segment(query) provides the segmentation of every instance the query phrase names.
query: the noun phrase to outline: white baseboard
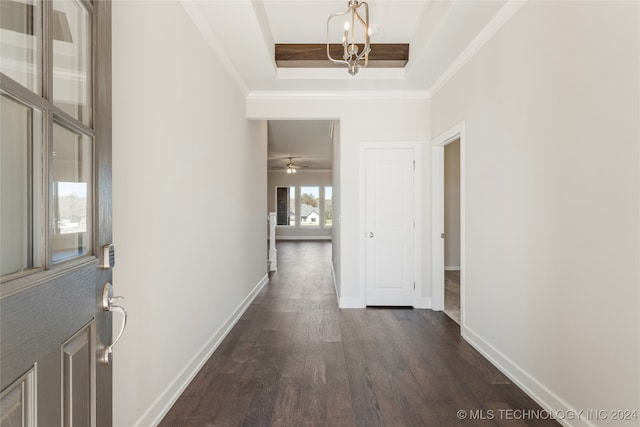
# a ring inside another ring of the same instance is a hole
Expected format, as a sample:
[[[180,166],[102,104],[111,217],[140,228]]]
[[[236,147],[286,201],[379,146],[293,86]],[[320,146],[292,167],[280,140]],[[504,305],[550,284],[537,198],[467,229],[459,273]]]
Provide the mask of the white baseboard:
[[[431,309],[432,307],[432,299],[430,298],[426,298],[422,297],[424,298],[418,298],[416,302],[416,304],[414,308],[421,309]]]
[[[346,297],[340,297],[339,300],[339,308],[364,308],[367,306],[362,298]]]
[[[227,319],[218,329],[209,340],[187,364],[184,368],[160,395],[134,425],[142,427],[158,425],[192,380],[204,365],[253,301],[257,295],[268,282],[268,274],[265,275]]]
[[[461,270],[460,266],[445,266],[444,269],[446,271],[459,271]]]
[[[581,411],[574,408],[515,363],[469,328],[465,326],[462,329],[462,337],[468,342],[513,382],[550,414],[576,414]],[[584,415],[575,419],[568,419],[568,417],[557,417],[557,421],[561,424],[568,427],[595,427],[595,424],[588,420]]]
[[[361,298],[356,298],[340,297],[337,287],[337,281],[335,275],[335,271],[333,266],[333,262],[331,262],[331,273],[334,286],[336,292],[336,296],[338,301],[338,307],[342,309],[357,308],[365,308],[366,306],[364,302]]]

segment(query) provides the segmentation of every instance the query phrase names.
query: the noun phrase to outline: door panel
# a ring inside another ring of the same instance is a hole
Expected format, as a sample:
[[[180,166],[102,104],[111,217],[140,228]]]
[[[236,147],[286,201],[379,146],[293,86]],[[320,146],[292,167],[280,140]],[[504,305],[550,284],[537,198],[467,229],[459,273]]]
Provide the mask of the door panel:
[[[38,283],[38,277],[24,278],[33,280],[32,286],[8,296],[4,296],[0,301],[0,311],[2,318],[0,329],[2,342],[0,366],[2,374],[1,384],[3,388],[25,372],[36,362],[42,362],[52,348],[57,348],[91,319],[95,313],[95,289],[86,285],[95,281],[96,261],[91,261],[84,265],[80,265],[73,271],[64,273],[56,277],[46,273],[39,274],[43,283]]]
[[[35,367],[28,371],[28,372],[5,389],[0,396],[0,427],[22,427],[35,425]]]
[[[101,350],[109,345],[111,337],[111,314],[102,308],[103,285],[112,279],[111,268],[101,268],[102,246],[111,242],[111,159],[110,2],[105,0],[94,2],[82,0],[17,0],[1,2],[3,18],[0,26],[2,65],[0,79],[3,107],[9,105],[14,108],[2,109],[2,137],[0,152],[3,162],[12,165],[11,186],[2,185],[2,230],[15,230],[10,236],[17,244],[2,239],[2,260],[11,259],[11,269],[2,270],[0,278],[0,388],[2,396],[1,426],[111,426],[111,367],[99,362]],[[7,14],[16,14],[29,21],[24,25],[10,25]],[[33,57],[21,53],[27,44],[42,53]],[[16,203],[4,204],[7,195]]]
[[[404,244],[400,243],[388,243],[386,244],[379,244],[375,245],[375,260],[379,262],[374,262],[375,268],[375,280],[377,289],[402,289],[406,281],[405,272],[405,260],[406,256],[404,252]]]
[[[94,400],[95,379],[93,374],[95,361],[95,347],[93,337],[94,321],[89,325],[82,329],[62,346],[63,370],[62,369],[63,387],[62,405],[63,411],[63,427],[95,425],[95,412],[92,407]]]
[[[366,150],[366,216],[367,232],[366,271],[366,305],[387,305],[414,306],[415,255],[414,194],[414,149],[382,149],[374,148]]]

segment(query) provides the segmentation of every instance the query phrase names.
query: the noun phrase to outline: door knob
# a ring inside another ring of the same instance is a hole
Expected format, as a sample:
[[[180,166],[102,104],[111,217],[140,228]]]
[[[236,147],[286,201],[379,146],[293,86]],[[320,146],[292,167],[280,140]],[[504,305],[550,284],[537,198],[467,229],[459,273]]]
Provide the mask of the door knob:
[[[119,312],[123,317],[123,321],[119,333],[110,345],[108,345],[103,349],[101,357],[102,362],[108,365],[111,364],[113,356],[113,348],[121,337],[125,329],[127,321],[127,312],[123,307],[113,304],[114,300],[125,299],[121,296],[113,296],[113,286],[107,282],[103,289],[103,294],[102,307],[104,311]]]
[[[374,233],[373,232],[369,232],[369,238],[373,238],[374,237]]]

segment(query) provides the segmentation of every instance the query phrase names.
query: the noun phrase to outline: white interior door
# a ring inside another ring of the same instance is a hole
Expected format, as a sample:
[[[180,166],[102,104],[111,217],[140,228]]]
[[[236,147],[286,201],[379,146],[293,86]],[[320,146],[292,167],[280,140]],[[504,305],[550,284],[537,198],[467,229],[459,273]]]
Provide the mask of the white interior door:
[[[414,189],[415,151],[410,148],[368,148],[366,155],[366,304],[372,306],[414,306],[415,282],[415,193]]]

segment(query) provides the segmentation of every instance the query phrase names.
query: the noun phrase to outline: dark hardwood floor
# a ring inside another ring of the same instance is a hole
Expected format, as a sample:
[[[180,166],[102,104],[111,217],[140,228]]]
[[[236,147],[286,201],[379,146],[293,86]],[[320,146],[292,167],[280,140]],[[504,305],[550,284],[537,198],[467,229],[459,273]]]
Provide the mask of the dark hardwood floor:
[[[284,242],[278,244],[278,270],[163,420],[160,426],[437,426],[557,426],[555,421],[521,418],[533,412],[513,412],[509,410],[535,411],[541,408],[460,337],[458,325],[443,313],[425,310],[378,308],[339,310],[330,274],[331,244],[324,242]],[[459,410],[465,410],[466,419],[458,419]]]
[[[460,270],[450,270],[445,272],[445,298],[444,313],[446,314],[458,324],[460,324]]]

